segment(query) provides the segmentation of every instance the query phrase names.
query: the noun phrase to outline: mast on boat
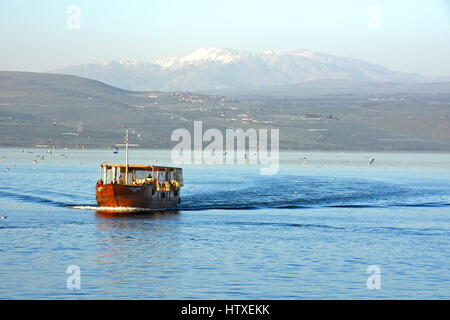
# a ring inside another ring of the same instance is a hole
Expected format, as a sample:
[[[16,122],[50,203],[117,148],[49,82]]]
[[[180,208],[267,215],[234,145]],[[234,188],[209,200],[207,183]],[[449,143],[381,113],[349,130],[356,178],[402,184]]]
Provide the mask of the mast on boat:
[[[125,157],[126,171],[126,176],[125,183],[128,184],[128,144],[129,140],[128,137],[129,129],[124,124],[123,126],[126,131],[125,139],[126,153]]]
[[[132,146],[136,146],[135,147],[139,146],[139,144],[129,144],[129,129],[127,126],[123,125],[122,124],[122,128],[123,128],[126,130],[126,134],[124,138],[124,140],[125,144],[116,144],[116,146],[125,146],[125,168],[126,166],[125,172],[125,184],[128,184],[128,148]]]

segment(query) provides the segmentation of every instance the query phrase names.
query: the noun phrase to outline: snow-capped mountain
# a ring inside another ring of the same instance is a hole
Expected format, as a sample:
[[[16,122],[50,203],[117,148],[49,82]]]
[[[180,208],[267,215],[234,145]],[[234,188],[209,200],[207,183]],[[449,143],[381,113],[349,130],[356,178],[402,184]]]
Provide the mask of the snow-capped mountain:
[[[315,80],[329,80],[338,79],[371,82],[423,82],[429,80],[424,76],[392,71],[380,66],[352,58],[340,57],[318,53],[307,50],[272,50],[260,52],[253,52],[219,48],[201,48],[182,58],[169,58],[158,60],[152,63],[124,61],[118,61],[72,66],[50,72],[56,73],[71,74],[101,81],[124,89],[135,90],[177,90],[204,91],[220,89],[247,89],[274,86],[292,85]]]

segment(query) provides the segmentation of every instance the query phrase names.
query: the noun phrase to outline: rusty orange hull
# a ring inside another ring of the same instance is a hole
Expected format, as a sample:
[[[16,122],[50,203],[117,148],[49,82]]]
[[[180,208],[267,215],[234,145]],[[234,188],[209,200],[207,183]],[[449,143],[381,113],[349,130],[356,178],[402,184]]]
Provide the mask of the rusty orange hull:
[[[169,208],[177,206],[180,201],[179,192],[169,191],[157,191],[153,189],[153,185],[150,184],[141,186],[137,186],[117,184],[106,184],[96,186],[96,198],[97,202],[100,207],[128,207],[135,208],[154,209]]]

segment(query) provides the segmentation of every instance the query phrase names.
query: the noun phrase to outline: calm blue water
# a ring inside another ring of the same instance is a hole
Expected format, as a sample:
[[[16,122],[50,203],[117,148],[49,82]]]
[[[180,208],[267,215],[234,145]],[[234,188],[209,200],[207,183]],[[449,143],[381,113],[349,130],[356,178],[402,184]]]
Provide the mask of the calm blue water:
[[[99,177],[99,163],[104,162],[122,162],[122,155],[113,155],[111,150],[58,150],[53,152],[52,159],[39,160],[34,170],[32,161],[45,154],[47,149],[0,149],[0,214],[8,218],[0,221],[0,299],[261,299],[407,299],[450,299],[450,154],[413,154],[325,153],[303,152],[283,153],[280,173],[273,176],[262,176],[255,166],[183,166],[185,185],[182,191],[182,204],[177,211],[109,214],[88,209],[96,205],[94,186]],[[130,156],[134,163],[169,163],[168,151],[133,151]],[[75,264],[81,269],[81,289],[68,290],[66,268]],[[377,265],[381,271],[381,289],[367,289],[367,266]],[[369,167],[367,157],[375,157],[375,162]],[[299,161],[306,155],[307,161]]]

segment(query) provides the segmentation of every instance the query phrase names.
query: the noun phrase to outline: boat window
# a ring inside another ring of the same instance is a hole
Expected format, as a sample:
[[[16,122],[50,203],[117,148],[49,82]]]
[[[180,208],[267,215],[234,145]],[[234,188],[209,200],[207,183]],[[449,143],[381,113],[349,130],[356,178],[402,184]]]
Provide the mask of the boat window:
[[[179,185],[183,185],[183,178],[182,171],[181,169],[177,169],[176,172],[176,180],[181,184]]]
[[[136,179],[143,179],[150,178],[154,177],[152,175],[152,171],[142,170],[137,170],[135,173]]]
[[[118,178],[118,183],[121,184],[125,184],[125,175],[122,171],[120,174],[119,180]]]
[[[166,171],[159,171],[160,179],[161,182],[168,180],[166,178]]]

